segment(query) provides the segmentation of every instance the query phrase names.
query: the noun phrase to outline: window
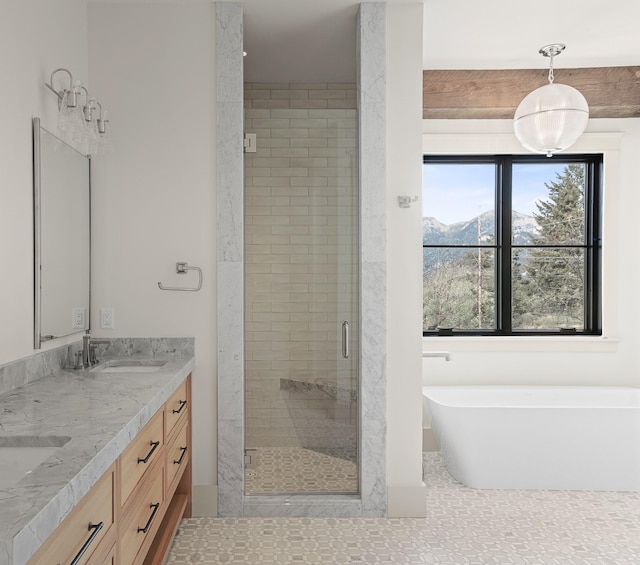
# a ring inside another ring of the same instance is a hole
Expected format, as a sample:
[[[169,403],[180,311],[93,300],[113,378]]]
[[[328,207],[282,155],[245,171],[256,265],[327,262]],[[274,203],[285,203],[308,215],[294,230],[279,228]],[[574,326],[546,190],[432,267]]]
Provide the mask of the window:
[[[602,155],[506,156],[424,156],[423,182],[423,335],[601,335],[601,216],[600,212]]]

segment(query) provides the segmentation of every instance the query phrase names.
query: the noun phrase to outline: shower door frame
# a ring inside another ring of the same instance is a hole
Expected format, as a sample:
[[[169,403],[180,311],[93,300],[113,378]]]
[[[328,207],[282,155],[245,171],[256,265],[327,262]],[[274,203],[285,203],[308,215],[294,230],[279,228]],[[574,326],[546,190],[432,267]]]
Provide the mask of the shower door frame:
[[[243,69],[243,32],[242,3],[216,2],[215,7],[217,240],[217,276],[218,470],[218,515],[223,516],[312,516],[377,517],[386,515],[386,256],[386,7],[384,2],[367,2],[360,5],[357,21],[357,63],[358,87],[360,230],[360,307],[359,340],[360,344],[359,415],[359,495],[307,495],[265,496],[244,494],[244,240]]]

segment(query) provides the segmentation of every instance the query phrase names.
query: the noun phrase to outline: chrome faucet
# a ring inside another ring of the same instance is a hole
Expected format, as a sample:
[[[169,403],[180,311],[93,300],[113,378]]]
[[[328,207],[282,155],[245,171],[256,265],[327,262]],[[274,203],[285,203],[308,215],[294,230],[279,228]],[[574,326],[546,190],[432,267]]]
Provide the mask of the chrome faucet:
[[[88,368],[99,363],[99,361],[96,356],[96,350],[98,345],[106,344],[111,344],[111,340],[107,339],[92,339],[91,335],[87,333],[83,337],[82,364],[83,368]]]

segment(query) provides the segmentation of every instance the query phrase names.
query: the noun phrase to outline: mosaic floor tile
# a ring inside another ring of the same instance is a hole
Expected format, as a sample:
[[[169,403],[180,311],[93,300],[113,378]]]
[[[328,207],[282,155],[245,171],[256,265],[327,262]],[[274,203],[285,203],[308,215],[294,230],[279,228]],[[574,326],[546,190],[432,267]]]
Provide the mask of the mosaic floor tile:
[[[358,482],[355,450],[339,448],[327,448],[311,449],[296,447],[261,447],[256,449],[257,467],[245,470],[245,490],[247,494],[281,494],[304,493],[357,493]]]
[[[448,474],[438,453],[424,453],[427,518],[413,519],[230,518],[196,518],[183,520],[166,563],[174,565],[199,563],[204,565],[246,563],[268,565],[313,564],[362,565],[368,564],[499,565],[640,565],[640,493],[618,492],[496,490],[478,490],[464,487]]]

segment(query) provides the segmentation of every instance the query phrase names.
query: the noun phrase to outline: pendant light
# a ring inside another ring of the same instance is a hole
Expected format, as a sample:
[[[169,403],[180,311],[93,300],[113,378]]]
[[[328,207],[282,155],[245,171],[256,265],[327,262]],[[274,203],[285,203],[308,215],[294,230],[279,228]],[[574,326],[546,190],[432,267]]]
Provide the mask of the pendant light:
[[[514,129],[516,137],[525,148],[533,152],[546,154],[548,157],[573,145],[584,131],[588,123],[589,111],[587,101],[579,91],[567,85],[554,83],[553,66],[553,58],[561,53],[565,48],[565,44],[551,44],[541,48],[538,53],[550,58],[550,64],[548,77],[549,83],[533,91],[524,98],[516,110],[514,118]]]

